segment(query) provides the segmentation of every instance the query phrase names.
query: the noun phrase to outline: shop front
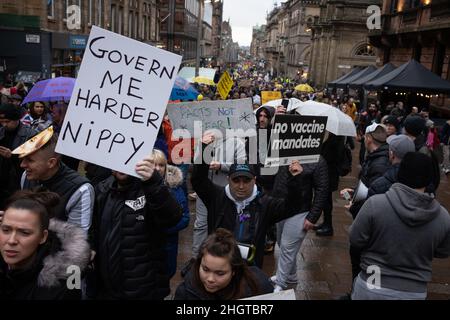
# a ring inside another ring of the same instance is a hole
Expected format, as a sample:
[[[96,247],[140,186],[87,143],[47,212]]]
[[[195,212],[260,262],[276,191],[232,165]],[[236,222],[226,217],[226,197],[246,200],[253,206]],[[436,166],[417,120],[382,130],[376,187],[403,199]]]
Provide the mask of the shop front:
[[[88,35],[75,35],[64,33],[52,33],[52,76],[55,77],[61,76],[70,77],[76,77],[81,63],[88,39]]]

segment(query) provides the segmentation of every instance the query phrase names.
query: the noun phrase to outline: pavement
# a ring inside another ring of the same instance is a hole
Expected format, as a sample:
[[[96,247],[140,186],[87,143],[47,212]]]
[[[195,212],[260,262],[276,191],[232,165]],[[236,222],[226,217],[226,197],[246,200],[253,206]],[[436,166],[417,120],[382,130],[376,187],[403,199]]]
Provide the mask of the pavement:
[[[317,237],[314,232],[310,231],[303,243],[300,251],[297,256],[297,268],[298,284],[294,287],[297,300],[324,300],[337,299],[351,291],[351,267],[349,253],[348,229],[352,222],[352,217],[344,207],[346,201],[340,198],[337,191],[333,196],[334,200],[333,223],[335,234],[331,237]],[[450,300],[450,258],[446,259],[434,259],[432,268],[433,272],[431,282],[428,286],[428,300]],[[172,295],[176,288],[182,281],[179,271],[183,264],[191,257],[193,226],[195,219],[195,201],[190,201],[191,218],[189,227],[179,233],[178,271],[171,281]],[[442,174],[440,186],[437,193],[439,202],[448,210],[450,209],[450,198],[449,177]],[[357,182],[357,176],[360,168],[356,164],[359,150],[354,150],[353,155],[354,163],[352,172],[347,176],[341,178],[339,189],[355,186]],[[269,277],[275,273],[278,246],[273,254],[265,256],[263,270]]]

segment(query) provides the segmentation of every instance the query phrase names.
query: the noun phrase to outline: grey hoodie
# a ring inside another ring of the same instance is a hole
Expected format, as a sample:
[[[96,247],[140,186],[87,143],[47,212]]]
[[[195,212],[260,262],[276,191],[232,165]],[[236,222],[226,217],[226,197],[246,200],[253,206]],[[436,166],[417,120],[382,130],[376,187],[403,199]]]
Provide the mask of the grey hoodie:
[[[375,195],[366,201],[352,225],[350,233],[350,244],[362,250],[361,263],[361,276],[365,280],[373,274],[366,274],[365,270],[370,266],[377,265],[381,271],[381,287],[402,291],[423,293],[427,291],[427,284],[431,279],[431,264],[433,258],[447,258],[450,254],[450,217],[448,212],[432,197],[428,194],[418,192],[402,184],[395,183],[386,194]]]

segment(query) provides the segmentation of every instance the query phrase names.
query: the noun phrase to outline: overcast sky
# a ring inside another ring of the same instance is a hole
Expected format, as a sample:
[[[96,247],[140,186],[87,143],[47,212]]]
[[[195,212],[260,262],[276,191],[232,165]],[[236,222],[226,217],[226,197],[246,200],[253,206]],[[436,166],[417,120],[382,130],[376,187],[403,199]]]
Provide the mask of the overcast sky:
[[[250,46],[252,35],[252,28],[253,26],[265,24],[267,11],[270,11],[273,7],[274,0],[224,0],[223,19],[225,21],[229,19],[232,27],[233,41],[238,42],[240,46]],[[283,2],[278,0],[278,3]]]

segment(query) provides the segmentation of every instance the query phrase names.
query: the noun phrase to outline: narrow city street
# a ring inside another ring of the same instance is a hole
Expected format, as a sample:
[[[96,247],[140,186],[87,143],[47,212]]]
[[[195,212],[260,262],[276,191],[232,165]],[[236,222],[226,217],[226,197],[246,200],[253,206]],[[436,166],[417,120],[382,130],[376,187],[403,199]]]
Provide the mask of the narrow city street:
[[[334,209],[333,214],[334,236],[330,237],[318,237],[311,230],[308,234],[297,257],[297,270],[298,284],[295,288],[297,300],[312,300],[337,299],[350,292],[351,284],[351,267],[349,253],[348,231],[353,219],[344,207],[346,200],[339,198],[338,192],[334,192]],[[428,286],[428,299],[450,299],[450,260],[434,259],[433,264],[433,276],[432,281]],[[176,274],[171,281],[171,293],[173,294],[182,279],[179,272],[184,263],[190,258],[192,243],[193,226],[195,219],[195,201],[190,201],[191,217],[189,227],[180,232],[179,244],[178,269]],[[450,208],[450,191],[449,178],[442,174],[440,186],[438,190],[438,200],[445,208]],[[356,185],[359,166],[353,164],[353,170],[349,175],[340,179],[340,189]],[[270,276],[275,273],[276,259],[278,251],[278,246],[274,254],[265,256],[263,271]],[[353,152],[354,163],[358,158],[359,150],[358,145]]]

